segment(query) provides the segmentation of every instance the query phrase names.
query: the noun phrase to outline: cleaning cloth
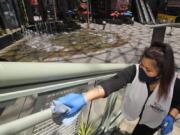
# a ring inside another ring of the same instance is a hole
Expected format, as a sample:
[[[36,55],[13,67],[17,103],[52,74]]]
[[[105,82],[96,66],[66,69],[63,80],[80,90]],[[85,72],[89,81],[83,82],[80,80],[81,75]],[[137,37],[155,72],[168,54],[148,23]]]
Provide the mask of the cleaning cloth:
[[[78,113],[70,117],[67,117],[66,114],[67,112],[72,111],[70,110],[72,109],[67,106],[63,104],[56,103],[56,101],[53,101],[50,107],[52,111],[52,118],[56,124],[60,125],[62,124],[66,126],[69,126],[70,125],[76,120],[80,113]]]

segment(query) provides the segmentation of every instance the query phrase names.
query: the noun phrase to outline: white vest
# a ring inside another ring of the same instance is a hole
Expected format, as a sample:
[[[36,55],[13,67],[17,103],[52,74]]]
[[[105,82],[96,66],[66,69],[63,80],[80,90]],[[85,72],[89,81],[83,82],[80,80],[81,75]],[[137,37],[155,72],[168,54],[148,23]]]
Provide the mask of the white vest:
[[[144,103],[145,105],[144,109],[142,113],[142,117],[139,123],[139,124],[143,124],[146,125],[151,128],[155,128],[159,126],[162,122],[164,118],[168,113],[169,112],[172,100],[174,88],[174,84],[177,76],[175,72],[175,74],[170,86],[170,91],[167,100],[164,100],[164,98],[161,98],[158,102],[158,92],[159,86],[156,87],[152,94],[151,94],[148,99],[148,91],[146,83],[141,82],[139,79],[139,65],[136,65],[136,74],[134,79],[132,83],[127,86],[127,88],[122,105],[122,111],[126,119],[127,118],[129,120],[134,120],[138,118],[143,108]]]

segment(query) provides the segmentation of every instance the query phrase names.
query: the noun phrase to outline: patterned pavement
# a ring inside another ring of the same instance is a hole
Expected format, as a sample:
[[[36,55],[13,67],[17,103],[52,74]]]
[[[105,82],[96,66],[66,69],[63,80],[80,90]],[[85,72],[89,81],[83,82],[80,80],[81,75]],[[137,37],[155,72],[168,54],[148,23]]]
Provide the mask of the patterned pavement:
[[[90,53],[85,55],[76,55],[70,58],[63,59],[62,62],[70,62],[91,63],[105,63],[103,62],[110,63],[122,63],[120,62],[127,63],[135,63],[137,62],[145,47],[149,46],[151,42],[151,40],[153,29],[145,25],[139,24],[140,23],[136,23],[133,25],[128,25],[124,24],[122,25],[106,24],[105,31],[117,33],[124,37],[124,38],[128,39],[128,43],[124,45],[117,48],[112,48],[106,49],[102,51],[94,53]],[[165,42],[170,44],[173,48],[174,51],[175,61],[178,67],[180,67],[180,40],[179,42],[180,36],[180,28],[172,28],[168,27],[166,31]],[[95,24],[91,24],[89,29],[93,29],[102,30],[103,26],[101,25]],[[86,28],[88,24],[81,24],[82,27]],[[171,31],[171,35],[169,34]]]

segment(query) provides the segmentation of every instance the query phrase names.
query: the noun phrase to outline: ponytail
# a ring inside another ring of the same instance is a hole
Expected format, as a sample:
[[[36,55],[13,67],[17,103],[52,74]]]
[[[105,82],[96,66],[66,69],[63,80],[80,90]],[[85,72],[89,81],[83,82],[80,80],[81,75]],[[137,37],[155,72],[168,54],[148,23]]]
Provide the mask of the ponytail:
[[[161,76],[160,84],[159,99],[161,96],[165,96],[163,97],[167,98],[170,90],[170,85],[172,80],[174,76],[175,71],[175,67],[174,58],[173,51],[170,45],[168,44],[164,44],[164,59],[162,71]]]

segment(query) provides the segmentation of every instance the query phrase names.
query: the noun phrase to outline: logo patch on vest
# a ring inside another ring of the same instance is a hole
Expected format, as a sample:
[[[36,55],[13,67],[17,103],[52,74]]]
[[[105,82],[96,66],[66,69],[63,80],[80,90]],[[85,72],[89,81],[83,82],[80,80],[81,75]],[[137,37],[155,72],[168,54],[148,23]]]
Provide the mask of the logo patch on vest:
[[[165,111],[162,107],[161,105],[156,102],[152,105],[152,103],[150,106],[154,111],[159,112],[164,112]]]

